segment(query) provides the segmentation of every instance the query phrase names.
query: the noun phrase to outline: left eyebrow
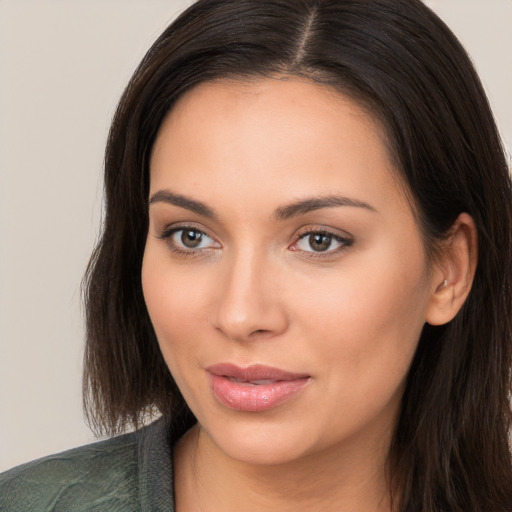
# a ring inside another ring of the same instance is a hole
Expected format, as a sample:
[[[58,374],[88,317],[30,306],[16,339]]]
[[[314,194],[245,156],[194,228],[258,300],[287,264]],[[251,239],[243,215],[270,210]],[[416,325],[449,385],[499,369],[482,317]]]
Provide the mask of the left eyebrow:
[[[174,205],[191,211],[206,217],[216,217],[216,212],[204,203],[194,199],[178,194],[171,192],[168,190],[161,190],[150,196],[149,205],[162,202]]]
[[[297,216],[305,214],[311,211],[325,208],[342,207],[351,207],[362,208],[374,212],[378,212],[375,208],[369,204],[359,200],[340,196],[327,196],[323,197],[306,198],[276,209],[274,213],[274,219],[277,221],[285,220]]]

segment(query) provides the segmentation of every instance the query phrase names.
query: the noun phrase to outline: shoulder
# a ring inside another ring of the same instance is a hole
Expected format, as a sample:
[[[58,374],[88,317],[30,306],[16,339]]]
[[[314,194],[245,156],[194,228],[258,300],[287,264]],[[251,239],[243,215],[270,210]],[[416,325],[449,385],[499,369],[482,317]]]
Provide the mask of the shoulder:
[[[111,510],[117,510],[115,506],[133,500],[134,487],[136,472],[136,434],[128,434],[102,442],[96,443],[46,457],[20,466],[0,475],[0,501],[2,510],[43,510],[85,510],[84,506],[91,508],[101,500],[103,506],[107,508],[109,500],[115,501]]]
[[[154,480],[170,480],[172,475],[171,466],[171,447],[162,440],[166,439],[164,422],[158,421],[148,427],[132,433],[77,448],[53,455],[19,466],[0,475],[0,511],[5,512],[32,511],[50,512],[72,511],[76,512],[103,511],[115,512],[119,511],[146,510],[140,503],[150,498],[147,487]],[[156,498],[164,500],[169,504],[169,488],[160,489],[160,496]]]

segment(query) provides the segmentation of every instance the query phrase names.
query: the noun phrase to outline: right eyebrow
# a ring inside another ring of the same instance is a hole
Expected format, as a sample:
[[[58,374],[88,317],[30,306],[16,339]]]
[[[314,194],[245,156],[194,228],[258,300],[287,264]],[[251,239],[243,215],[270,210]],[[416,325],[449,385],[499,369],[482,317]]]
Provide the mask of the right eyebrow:
[[[275,212],[273,217],[277,220],[284,220],[296,216],[303,215],[311,211],[326,208],[343,207],[347,206],[361,208],[374,212],[378,211],[374,207],[367,203],[356,199],[340,196],[331,195],[331,196],[306,198],[279,208]]]
[[[149,205],[162,202],[180,207],[206,217],[216,217],[215,211],[202,202],[188,198],[179,194],[172,193],[168,190],[160,190],[151,196],[149,201]]]

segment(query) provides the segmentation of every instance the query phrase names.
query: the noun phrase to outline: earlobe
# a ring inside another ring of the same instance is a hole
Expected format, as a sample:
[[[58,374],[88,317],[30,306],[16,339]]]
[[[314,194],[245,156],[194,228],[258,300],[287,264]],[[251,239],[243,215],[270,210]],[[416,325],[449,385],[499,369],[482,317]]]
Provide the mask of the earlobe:
[[[432,274],[432,292],[427,310],[426,322],[432,325],[444,325],[454,318],[464,303],[471,289],[476,269],[478,258],[478,240],[476,226],[471,216],[466,213],[461,213],[451,228],[448,238],[443,242],[443,248]]]

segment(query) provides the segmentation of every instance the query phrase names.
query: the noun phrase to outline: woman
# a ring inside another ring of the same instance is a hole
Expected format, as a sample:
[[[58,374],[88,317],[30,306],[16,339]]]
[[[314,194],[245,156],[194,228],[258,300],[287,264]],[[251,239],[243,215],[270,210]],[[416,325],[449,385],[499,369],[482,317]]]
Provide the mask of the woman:
[[[18,467],[0,478],[2,510],[212,510],[503,511],[512,509],[511,465],[508,438],[510,425],[511,183],[499,138],[483,89],[463,49],[443,23],[417,0],[260,1],[200,0],[178,18],[154,44],[135,73],[119,104],[108,142],[105,167],[106,213],[103,236],[92,258],[86,280],[87,342],[85,361],[85,405],[96,431],[115,434],[135,425],[138,431]],[[152,415],[163,417],[140,429]]]

